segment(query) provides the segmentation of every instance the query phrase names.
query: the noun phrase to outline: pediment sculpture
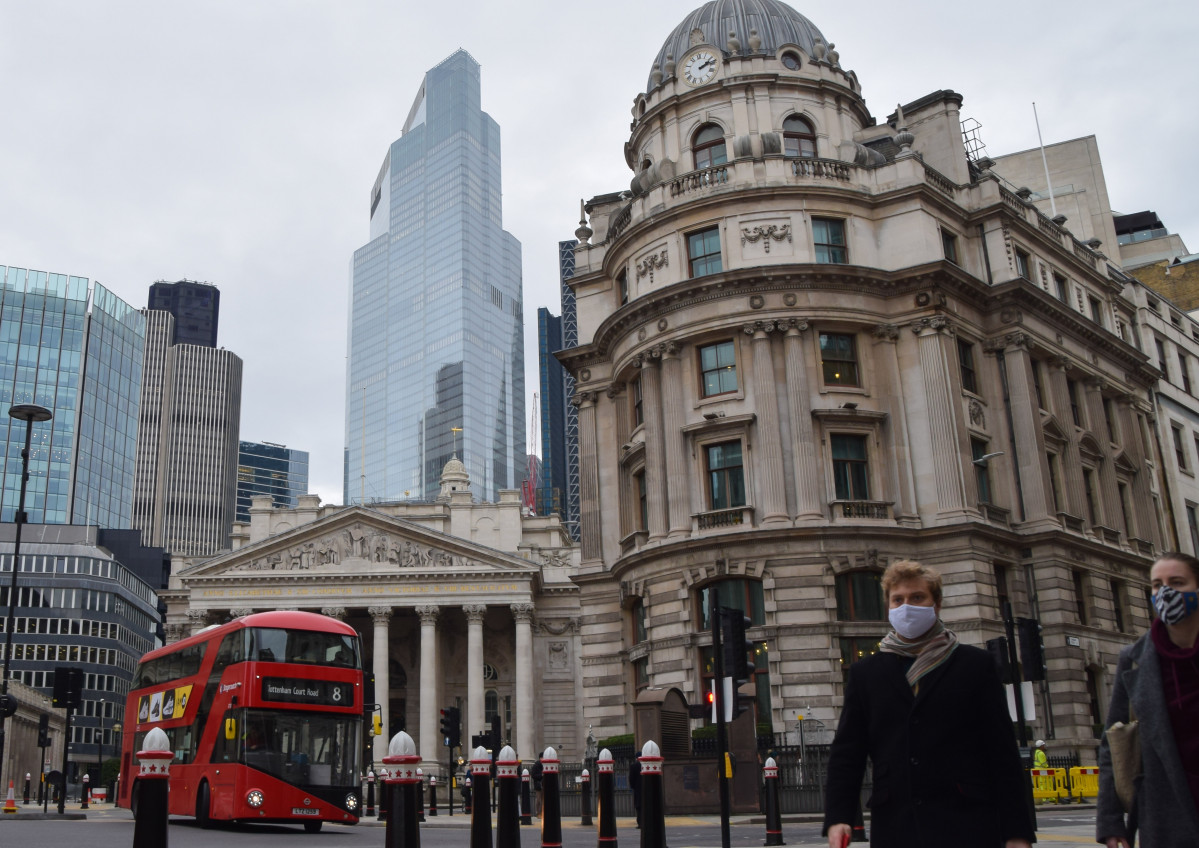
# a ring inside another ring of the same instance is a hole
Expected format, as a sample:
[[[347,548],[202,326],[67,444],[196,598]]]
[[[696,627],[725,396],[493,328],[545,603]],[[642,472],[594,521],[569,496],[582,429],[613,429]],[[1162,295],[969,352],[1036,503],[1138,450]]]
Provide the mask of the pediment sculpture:
[[[237,566],[234,571],[295,571],[334,566],[349,560],[363,560],[376,563],[388,563],[399,568],[414,568],[439,570],[464,568],[478,564],[467,557],[356,524],[350,527],[282,549],[263,554]]]

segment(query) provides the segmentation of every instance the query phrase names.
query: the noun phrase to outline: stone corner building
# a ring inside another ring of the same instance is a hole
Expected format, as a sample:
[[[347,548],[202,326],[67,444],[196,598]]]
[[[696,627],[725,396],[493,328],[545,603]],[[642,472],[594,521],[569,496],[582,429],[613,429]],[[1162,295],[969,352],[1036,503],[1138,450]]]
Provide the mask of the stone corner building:
[[[576,381],[582,502],[581,586],[584,710],[598,737],[633,730],[632,703],[648,688],[675,688],[698,704],[712,679],[707,593],[751,616],[759,727],[791,732],[799,713],[833,727],[839,715],[847,665],[875,651],[887,628],[878,577],[889,562],[910,557],[939,568],[945,577],[944,619],[971,645],[1003,635],[1002,604],[1042,624],[1049,680],[1037,684],[1034,730],[1061,748],[1090,749],[1106,706],[1118,650],[1148,626],[1147,568],[1161,541],[1149,394],[1158,374],[1137,346],[1134,308],[1106,257],[999,182],[990,161],[967,148],[960,123],[961,94],[934,91],[879,121],[867,110],[859,80],[812,23],[778,0],[713,0],[688,15],[653,58],[645,92],[636,96],[625,156],[633,175],[630,188],[595,197],[585,205],[570,287],[576,299],[579,345],[558,355]]]
[[[414,737],[428,768],[447,759],[439,733],[439,709],[456,704],[462,710],[462,741],[489,729],[493,714],[500,717],[502,736],[529,760],[549,744],[569,753],[581,751],[583,737],[579,664],[579,589],[570,579],[577,573],[578,552],[558,518],[522,516],[518,491],[501,491],[498,503],[474,503],[463,464],[452,458],[443,471],[441,496],[435,501],[322,507],[317,496],[301,496],[297,508],[273,508],[269,496],[254,498],[249,524],[236,526],[233,550],[179,569],[161,596],[167,603],[166,632],[172,642],[206,626],[265,609],[299,609],[320,612],[346,621],[361,633],[367,672],[373,672],[386,735],[375,740],[374,759],[385,756],[387,740],[402,728]]]

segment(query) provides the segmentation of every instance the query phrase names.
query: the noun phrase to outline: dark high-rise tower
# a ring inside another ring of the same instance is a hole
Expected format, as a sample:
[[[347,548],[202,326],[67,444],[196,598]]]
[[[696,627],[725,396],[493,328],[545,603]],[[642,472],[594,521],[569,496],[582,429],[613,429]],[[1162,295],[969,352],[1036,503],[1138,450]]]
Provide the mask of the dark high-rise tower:
[[[480,107],[480,66],[461,49],[427,73],[398,140],[390,146],[370,196],[370,241],[353,256],[347,368],[344,493],[346,502],[437,497],[441,470],[456,452],[466,467],[473,490],[484,500],[496,500],[499,490],[519,487],[525,464],[524,378],[520,244],[502,228],[499,126]]]
[[[168,312],[175,317],[174,344],[192,344],[207,347],[216,347],[218,326],[220,295],[218,289],[210,284],[184,280],[174,283],[159,281],[150,286],[148,309]]]

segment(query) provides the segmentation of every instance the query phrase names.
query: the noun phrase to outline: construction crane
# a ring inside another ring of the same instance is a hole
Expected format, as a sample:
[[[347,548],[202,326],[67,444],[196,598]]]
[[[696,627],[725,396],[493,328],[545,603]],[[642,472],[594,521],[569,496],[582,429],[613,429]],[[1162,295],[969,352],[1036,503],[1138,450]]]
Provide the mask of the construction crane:
[[[527,515],[535,515],[537,511],[537,491],[539,487],[541,471],[541,461],[538,455],[539,451],[539,395],[534,392],[530,422],[527,456],[526,478],[522,485],[522,502],[523,512]]]

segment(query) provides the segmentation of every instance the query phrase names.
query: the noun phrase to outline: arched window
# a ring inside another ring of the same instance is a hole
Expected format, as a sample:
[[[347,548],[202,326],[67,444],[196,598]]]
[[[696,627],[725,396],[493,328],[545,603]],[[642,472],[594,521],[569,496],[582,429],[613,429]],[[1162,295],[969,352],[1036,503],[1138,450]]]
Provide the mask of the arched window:
[[[810,158],[816,157],[816,142],[814,130],[809,122],[804,118],[793,114],[783,121],[784,139],[784,154],[789,157]]]
[[[697,131],[694,137],[692,146],[696,169],[707,168],[727,163],[726,147],[723,131],[717,124],[706,124]]]

